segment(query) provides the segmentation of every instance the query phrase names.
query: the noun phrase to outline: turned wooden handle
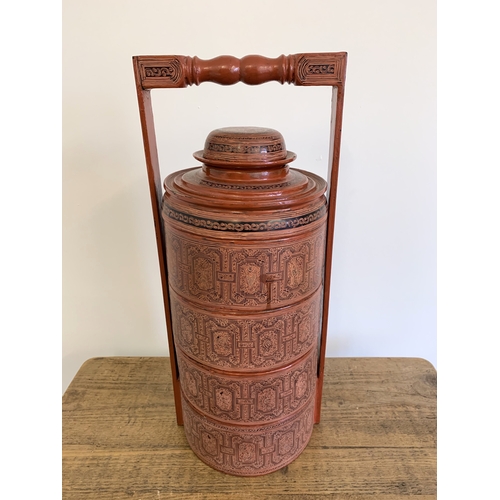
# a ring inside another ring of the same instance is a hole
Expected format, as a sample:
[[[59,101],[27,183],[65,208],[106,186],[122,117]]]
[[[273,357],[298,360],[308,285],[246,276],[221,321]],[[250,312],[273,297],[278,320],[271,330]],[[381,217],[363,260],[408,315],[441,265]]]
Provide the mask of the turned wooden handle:
[[[240,82],[250,85],[257,85],[271,81],[305,86],[330,85],[338,85],[344,83],[347,53],[343,52],[335,53],[315,53],[288,55],[282,55],[276,58],[269,58],[258,55],[249,55],[239,59],[232,56],[224,55],[208,60],[203,60],[197,57],[173,55],[161,56],[135,56],[134,60],[138,67],[141,84],[143,90],[157,88],[182,88],[193,84],[198,85],[204,82],[211,82],[223,85],[231,85]]]

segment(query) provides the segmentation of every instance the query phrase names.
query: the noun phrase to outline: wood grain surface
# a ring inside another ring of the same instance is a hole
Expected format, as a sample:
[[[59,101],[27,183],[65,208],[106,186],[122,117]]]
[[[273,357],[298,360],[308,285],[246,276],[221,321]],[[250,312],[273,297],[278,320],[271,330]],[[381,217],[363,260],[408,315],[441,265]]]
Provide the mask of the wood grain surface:
[[[309,499],[392,500],[414,496],[424,500],[436,498],[436,371],[426,360],[411,358],[326,358],[321,424],[315,426],[310,443],[300,457],[283,469],[265,476],[245,478],[232,476],[213,470],[198,459],[189,448],[182,427],[176,424],[169,359],[157,357],[90,358],[81,368],[63,396],[63,498],[67,500],[88,499],[260,499]]]

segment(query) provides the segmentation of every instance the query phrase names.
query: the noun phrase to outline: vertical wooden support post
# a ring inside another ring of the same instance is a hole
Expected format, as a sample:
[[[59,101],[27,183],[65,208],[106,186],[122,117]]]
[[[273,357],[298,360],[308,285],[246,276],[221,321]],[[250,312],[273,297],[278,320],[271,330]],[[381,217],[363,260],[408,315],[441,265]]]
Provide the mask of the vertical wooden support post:
[[[341,133],[343,110],[344,88],[343,83],[332,89],[332,108],[330,142],[329,170],[328,211],[328,222],[325,261],[324,288],[321,341],[318,368],[318,377],[316,393],[315,423],[319,423],[321,414],[321,405],[325,364],[329,311],[329,303],[331,283],[331,272],[333,252],[334,231],[336,208],[336,201],[340,153]]]
[[[143,138],[149,187],[154,223],[162,289],[168,341],[177,421],[178,425],[183,425],[179,376],[173,336],[169,297],[165,238],[161,213],[162,185],[160,173],[150,89],[146,90],[142,88],[137,59],[134,59],[134,66],[139,109]]]

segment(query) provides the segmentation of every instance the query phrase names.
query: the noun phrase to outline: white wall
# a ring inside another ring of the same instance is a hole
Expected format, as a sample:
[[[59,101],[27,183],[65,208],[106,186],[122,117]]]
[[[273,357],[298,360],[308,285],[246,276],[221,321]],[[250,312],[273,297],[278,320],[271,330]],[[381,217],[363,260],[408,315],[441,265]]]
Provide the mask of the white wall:
[[[348,51],[348,61],[331,296],[327,356],[409,356],[426,358],[436,366],[436,8],[432,0],[338,0],[280,1],[122,0],[65,0],[63,8],[63,391],[86,359],[95,356],[168,356],[154,233],[131,60],[133,55],[160,54],[195,55],[207,59],[226,53],[237,57],[257,53],[268,57],[305,52]],[[202,148],[207,132],[220,126],[251,125],[275,127],[284,135],[288,148],[299,155],[293,166],[327,175],[330,89],[282,86],[275,82],[257,87],[204,84],[199,87],[152,91],[162,175],[197,164],[191,153]]]

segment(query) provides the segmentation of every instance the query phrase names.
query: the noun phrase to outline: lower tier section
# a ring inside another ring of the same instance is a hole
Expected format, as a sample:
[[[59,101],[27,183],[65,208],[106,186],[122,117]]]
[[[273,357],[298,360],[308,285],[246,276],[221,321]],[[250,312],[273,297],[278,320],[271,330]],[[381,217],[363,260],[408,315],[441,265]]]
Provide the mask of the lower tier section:
[[[251,425],[285,419],[307,403],[315,391],[317,376],[316,370],[317,362],[317,349],[313,348],[305,356],[288,366],[277,370],[247,374],[216,371],[193,361],[177,348],[177,354],[180,382],[184,396],[197,412],[219,421],[237,425]]]
[[[256,476],[270,473],[284,467],[297,458],[307,445],[312,433],[314,422],[314,392],[308,402],[297,412],[285,419],[269,424],[250,426],[227,425],[209,418],[198,413],[182,395],[182,403],[185,433],[189,444],[195,454],[203,461],[214,469],[230,474],[240,476]]]

